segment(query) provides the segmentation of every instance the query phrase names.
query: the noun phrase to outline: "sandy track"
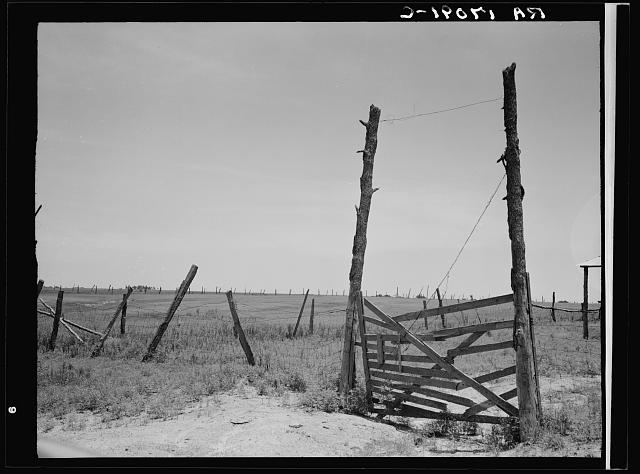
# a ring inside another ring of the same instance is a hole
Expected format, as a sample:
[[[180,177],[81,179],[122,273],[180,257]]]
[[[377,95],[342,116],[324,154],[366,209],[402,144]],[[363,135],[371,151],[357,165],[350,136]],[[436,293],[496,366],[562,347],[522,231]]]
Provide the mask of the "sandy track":
[[[208,397],[173,418],[165,420],[150,420],[146,415],[104,423],[99,415],[88,413],[73,414],[62,420],[40,417],[38,421],[39,456],[44,457],[246,457],[250,456],[267,457],[433,456],[494,456],[483,441],[482,434],[457,439],[441,438],[420,438],[414,431],[370,418],[344,414],[306,411],[298,406],[298,394],[287,392],[284,396],[275,398],[257,395],[254,387],[240,385],[236,390]],[[564,450],[550,453],[525,452],[519,447],[509,452],[500,453],[501,456],[573,456],[598,455],[598,447],[569,445]],[[410,419],[411,428],[420,428],[427,420]],[[482,431],[490,430],[489,425],[480,425]],[[542,389],[549,389],[545,379]]]

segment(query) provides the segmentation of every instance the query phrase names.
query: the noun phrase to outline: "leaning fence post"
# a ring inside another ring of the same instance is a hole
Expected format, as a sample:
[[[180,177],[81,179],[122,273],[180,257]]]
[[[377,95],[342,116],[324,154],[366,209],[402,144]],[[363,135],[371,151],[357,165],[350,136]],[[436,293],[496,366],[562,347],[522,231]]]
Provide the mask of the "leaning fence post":
[[[127,295],[123,293],[123,303],[121,313],[121,323],[120,332],[123,336],[125,333],[126,318],[127,304]]]
[[[551,317],[554,322],[556,322],[555,309],[555,290],[552,295],[551,315]]]
[[[55,314],[53,323],[53,327],[48,347],[48,349],[52,351],[54,350],[62,311],[62,307],[63,297],[64,292],[61,289],[58,293],[56,304]]]
[[[436,290],[439,306],[441,309],[443,305],[442,303],[442,300],[439,288],[436,289]],[[442,327],[444,328],[446,327],[445,320],[445,315],[444,312],[441,316]]]
[[[303,312],[306,302],[308,296],[309,290],[307,290],[301,307],[297,321],[293,332],[292,337],[295,337],[298,328]]]
[[[36,298],[38,298],[42,290],[44,283],[44,281],[42,280],[38,280],[37,285],[37,293]]]
[[[313,334],[314,326],[313,328],[314,320],[314,305],[315,299],[312,298],[311,307],[310,317],[309,328],[309,334]]]
[[[181,284],[164,320],[160,325],[145,355],[142,360],[142,362],[146,362],[152,358],[157,346],[161,340],[165,331],[183,299],[187,291],[197,272],[198,268],[196,265],[192,265],[186,277]]]
[[[250,365],[255,365],[254,357],[252,353],[251,349],[247,341],[243,330],[240,323],[235,303],[233,299],[233,295],[232,291],[228,291],[226,294],[228,301],[231,314],[233,319],[234,327],[246,356],[247,360]]]
[[[91,357],[96,357],[101,351],[105,341],[109,334],[114,324],[121,312],[124,305],[125,305],[128,298],[133,291],[134,290],[129,286],[126,296],[123,300],[118,306],[113,316],[103,334],[91,353]]]

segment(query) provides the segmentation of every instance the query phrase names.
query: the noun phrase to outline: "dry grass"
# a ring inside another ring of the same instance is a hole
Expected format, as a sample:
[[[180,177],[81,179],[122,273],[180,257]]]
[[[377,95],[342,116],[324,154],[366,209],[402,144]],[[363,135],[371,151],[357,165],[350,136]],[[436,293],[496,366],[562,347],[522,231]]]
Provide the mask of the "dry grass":
[[[347,406],[341,406],[334,393],[339,372],[346,297],[315,296],[314,335],[308,334],[310,300],[305,309],[296,338],[290,338],[303,297],[283,295],[235,296],[243,328],[254,354],[256,366],[249,366],[239,343],[234,336],[225,295],[188,294],[165,334],[153,360],[148,363],[140,362],[174,296],[166,293],[161,295],[134,293],[130,299],[126,322],[126,335],[120,335],[120,320],[116,322],[100,356],[90,359],[91,346],[98,338],[79,331],[89,344],[83,346],[61,326],[55,352],[46,350],[53,319],[38,315],[38,411],[60,417],[83,411],[99,412],[105,422],[141,414],[151,418],[166,419],[176,415],[188,404],[233,387],[241,380],[257,387],[259,394],[277,396],[285,390],[304,392],[303,405],[327,411],[362,412],[362,399],[356,392]],[[540,377],[557,380],[585,377],[595,381],[586,389],[578,383],[573,394],[564,389],[546,391],[543,395],[543,407],[547,416],[546,430],[539,440],[550,450],[561,449],[567,438],[600,441],[601,423],[599,382],[600,370],[600,322],[590,322],[590,340],[582,341],[582,323],[569,319],[580,315],[557,312],[558,322],[552,323],[548,310],[534,309]],[[65,293],[64,317],[98,331],[103,331],[121,299],[120,295],[101,295]],[[456,366],[469,375],[476,376],[515,364],[513,350],[506,349],[482,354],[462,356],[456,359]],[[508,304],[446,316],[448,327],[513,318]],[[370,298],[379,308],[391,315],[422,309],[422,299]],[[507,329],[487,333],[475,344],[486,344],[510,339],[511,331]],[[462,340],[456,339],[432,344],[441,355]],[[56,294],[50,291],[41,296],[54,307]],[[440,329],[440,317],[429,320],[429,330]],[[417,321],[410,330],[425,333],[424,321]],[[358,354],[357,378],[362,381],[361,362]],[[575,310],[579,305],[563,304]],[[407,353],[418,353],[411,348]]]

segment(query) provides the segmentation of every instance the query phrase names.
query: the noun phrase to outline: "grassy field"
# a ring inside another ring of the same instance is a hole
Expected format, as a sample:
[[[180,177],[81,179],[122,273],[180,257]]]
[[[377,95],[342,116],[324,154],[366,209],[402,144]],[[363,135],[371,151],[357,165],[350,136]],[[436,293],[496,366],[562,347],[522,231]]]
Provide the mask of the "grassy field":
[[[120,319],[116,322],[100,356],[90,359],[91,348],[97,337],[78,330],[88,344],[82,344],[60,326],[55,352],[47,350],[53,319],[38,314],[38,409],[40,413],[60,417],[80,411],[90,411],[101,415],[105,423],[125,417],[146,414],[150,419],[170,417],[206,396],[229,389],[242,380],[256,387],[260,394],[277,396],[287,390],[304,392],[306,405],[323,410],[340,410],[335,394],[339,374],[346,296],[309,296],[296,338],[290,338],[303,300],[303,295],[234,295],[240,319],[257,364],[250,367],[235,336],[225,294],[187,294],[149,364],[140,361],[173,299],[173,292],[161,294],[134,292],[129,299],[126,322],[126,334],[120,335]],[[601,427],[600,400],[600,321],[590,321],[590,340],[583,340],[579,313],[556,313],[558,321],[552,323],[549,311],[534,308],[535,334],[543,403],[550,430],[545,442],[552,447],[566,439],[599,442]],[[98,294],[65,292],[63,312],[65,318],[100,332],[104,330],[122,298],[121,293],[108,294],[102,289]],[[456,358],[456,366],[469,375],[475,376],[514,364],[514,354],[512,348]],[[511,305],[502,305],[447,315],[448,327],[491,321],[513,319]],[[390,315],[422,309],[422,300],[411,298],[369,297],[374,304]],[[485,333],[479,344],[510,339],[510,329]],[[46,288],[40,296],[54,308],[57,292]],[[312,297],[315,301],[314,334],[309,334],[309,315]],[[456,342],[433,343],[433,348],[442,354]],[[363,404],[355,397],[352,405],[341,409],[359,413]],[[424,321],[416,321],[411,331],[425,333]],[[357,381],[363,381],[361,358],[357,356]],[[441,328],[438,317],[429,319],[429,330]],[[559,304],[564,309],[578,309],[578,304]],[[515,387],[515,376],[509,376],[505,381]],[[445,305],[458,302],[445,299]],[[429,308],[438,305],[431,300]]]

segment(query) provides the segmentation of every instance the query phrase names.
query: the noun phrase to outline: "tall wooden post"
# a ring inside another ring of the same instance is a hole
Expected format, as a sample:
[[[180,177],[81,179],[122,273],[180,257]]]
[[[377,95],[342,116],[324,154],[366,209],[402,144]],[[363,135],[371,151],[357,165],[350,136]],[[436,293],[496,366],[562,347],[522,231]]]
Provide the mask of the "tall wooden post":
[[[555,309],[555,290],[552,295],[551,315],[551,317],[554,322],[556,322]]]
[[[147,352],[141,362],[146,362],[152,358],[157,346],[184,297],[191,283],[195,277],[198,268],[196,265],[192,265],[185,279],[180,286],[163,322],[158,328],[157,332],[148,348]]]
[[[583,338],[588,340],[588,268],[590,267],[586,266],[582,268],[584,268],[584,295],[582,307],[583,311],[582,310],[583,330]]]
[[[299,314],[293,333],[292,332],[292,337],[295,337],[304,309],[308,295],[309,291],[309,289],[307,289],[304,298]]]
[[[44,283],[44,281],[40,279],[37,283],[37,292],[36,299],[38,298],[42,290]]]
[[[340,384],[339,388],[342,395],[346,395],[354,384],[355,366],[354,333],[355,310],[358,293],[361,289],[365,250],[367,241],[366,234],[372,196],[377,189],[372,187],[372,180],[374,160],[377,147],[377,133],[381,110],[371,104],[368,122],[359,121],[366,128],[365,145],[362,151],[363,157],[363,170],[360,180],[360,207],[356,206],[356,230],[353,243],[351,267],[349,277],[350,281],[348,303],[346,314],[342,356]]]
[[[123,294],[123,303],[121,313],[121,319],[120,332],[123,336],[125,333],[126,320],[127,304],[127,294]]]
[[[48,346],[48,349],[52,351],[55,349],[55,345],[57,337],[59,325],[61,317],[62,311],[62,305],[64,292],[61,289],[58,293],[56,304],[55,314],[53,323],[53,327]]]
[[[310,317],[309,328],[309,334],[313,334],[314,327],[314,305],[315,299],[312,298],[311,307]]]
[[[507,193],[508,227],[511,244],[512,263],[511,276],[511,284],[514,294],[514,346],[516,350],[516,382],[517,386],[521,441],[527,441],[533,439],[539,429],[538,406],[540,406],[535,378],[535,371],[530,326],[526,310],[527,301],[526,290],[526,266],[523,224],[522,190],[520,168],[520,153],[517,129],[517,104],[515,78],[516,63],[502,70],[504,91],[504,122],[506,137],[506,148],[503,156],[507,177]]]

